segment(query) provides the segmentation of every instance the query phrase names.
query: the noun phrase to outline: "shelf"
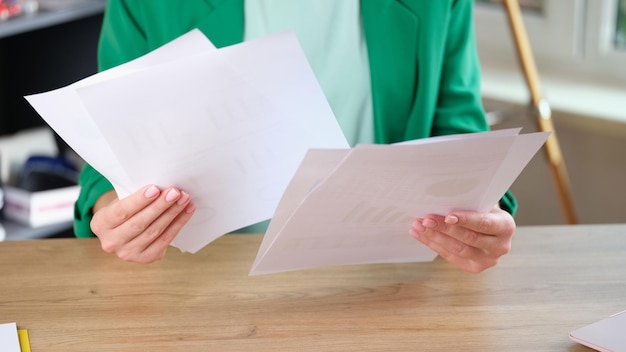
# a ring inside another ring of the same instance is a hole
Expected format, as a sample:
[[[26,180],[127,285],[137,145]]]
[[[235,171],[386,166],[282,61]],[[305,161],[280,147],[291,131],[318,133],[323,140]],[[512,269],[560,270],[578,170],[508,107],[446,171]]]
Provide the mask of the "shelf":
[[[45,226],[33,228],[28,227],[7,219],[0,220],[0,224],[5,228],[6,234],[5,241],[38,239],[52,237],[60,233],[68,231],[72,229],[73,225],[72,221]]]
[[[46,6],[47,2],[43,2],[38,12],[28,15],[22,15],[0,22],[0,39],[3,38],[52,26],[80,19],[102,13],[106,5],[106,0],[66,0],[64,1],[53,1],[54,6]]]

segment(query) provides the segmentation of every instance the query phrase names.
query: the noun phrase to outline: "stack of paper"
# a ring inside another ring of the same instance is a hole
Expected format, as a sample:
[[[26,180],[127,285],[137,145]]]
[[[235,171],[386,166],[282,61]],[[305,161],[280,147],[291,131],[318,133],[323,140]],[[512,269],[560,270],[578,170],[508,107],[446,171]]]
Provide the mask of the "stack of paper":
[[[310,150],[287,189],[267,231],[250,274],[262,274],[332,265],[430,261],[437,255],[408,234],[414,218],[434,214],[444,215],[455,209],[488,211],[496,204],[548,137],[548,132],[519,135],[519,129],[430,138],[396,145],[359,145],[351,150]]]
[[[193,253],[225,233],[272,217],[272,221],[250,274],[261,274],[329,265],[433,260],[435,253],[408,235],[413,219],[430,214],[444,214],[454,209],[488,211],[505,192],[547,138],[547,133],[519,134],[519,129],[433,138],[392,145],[360,145],[350,149],[294,35],[288,32],[217,50],[199,31],[195,30],[136,60],[57,90],[27,97],[29,101],[54,130],[80,155],[112,182],[119,196],[123,197],[147,184],[179,187],[189,192],[197,206],[197,212],[171,245]]]
[[[184,251],[195,252],[223,234],[270,218],[296,169],[309,148],[347,148],[348,144],[293,33],[287,32],[217,50],[201,32],[195,30],[138,59],[57,90],[25,97],[51,127],[83,158],[112,182],[119,196],[123,197],[149,183],[165,187],[174,185],[190,193],[197,206],[196,213],[171,244]]]

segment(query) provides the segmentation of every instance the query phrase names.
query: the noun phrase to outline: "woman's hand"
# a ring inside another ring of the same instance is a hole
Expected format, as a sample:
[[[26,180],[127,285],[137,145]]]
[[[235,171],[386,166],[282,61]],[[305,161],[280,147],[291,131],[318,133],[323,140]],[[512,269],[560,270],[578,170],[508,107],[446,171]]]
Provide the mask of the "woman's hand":
[[[192,216],[195,210],[195,206],[188,193],[172,187],[162,190],[152,184],[123,199],[119,200],[114,190],[103,194],[96,203],[94,207],[94,213],[90,226],[92,230],[100,240],[102,248],[105,252],[114,253],[123,260],[140,263],[150,263],[163,258],[169,245],[182,228]]]
[[[466,211],[454,211],[444,217],[440,216],[430,215],[423,219],[416,219],[410,231],[412,236],[435,251],[442,257],[452,264],[468,272],[477,273],[496,265],[501,257],[510,251],[512,236],[516,227],[514,220],[511,215],[496,205],[490,212],[486,213]]]

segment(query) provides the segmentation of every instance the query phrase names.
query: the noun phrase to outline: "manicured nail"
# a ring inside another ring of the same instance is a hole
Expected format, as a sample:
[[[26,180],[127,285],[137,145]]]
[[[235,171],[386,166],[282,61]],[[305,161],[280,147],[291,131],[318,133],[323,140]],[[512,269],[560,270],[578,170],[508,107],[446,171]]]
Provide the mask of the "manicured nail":
[[[437,222],[434,220],[429,218],[425,218],[422,223],[424,227],[429,228],[434,228],[437,226]]]
[[[194,212],[196,208],[195,204],[193,203],[189,203],[185,209],[185,212],[189,214]]]
[[[147,198],[152,198],[159,194],[160,191],[156,186],[152,185],[145,191],[144,196]]]
[[[177,205],[182,205],[186,202],[187,202],[190,197],[190,195],[186,192],[185,191],[181,191],[181,196],[177,203]]]
[[[422,223],[423,220],[419,219],[418,219],[414,221],[413,225],[413,229],[414,229],[418,232],[424,232],[425,230],[425,228]]]
[[[459,222],[459,218],[457,216],[453,215],[448,215],[447,217],[446,215],[445,222],[447,224],[457,224]]]
[[[176,200],[180,196],[180,192],[178,190],[174,189],[170,189],[166,195],[165,200],[168,202],[172,202]]]

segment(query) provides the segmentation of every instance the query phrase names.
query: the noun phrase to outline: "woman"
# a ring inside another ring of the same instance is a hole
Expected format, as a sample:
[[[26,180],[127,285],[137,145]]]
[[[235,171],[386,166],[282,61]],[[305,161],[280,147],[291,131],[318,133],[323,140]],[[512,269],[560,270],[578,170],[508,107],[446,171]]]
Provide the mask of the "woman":
[[[218,48],[288,29],[294,30],[349,143],[387,143],[439,135],[484,131],[488,129],[479,93],[480,73],[473,33],[471,0],[406,1],[392,0],[202,0],[169,1],[108,0],[99,49],[99,69],[104,70],[143,55],[194,28],[199,28]],[[172,240],[193,214],[195,207],[189,194],[174,187],[160,189],[155,185],[148,185],[123,200],[118,199],[110,183],[88,164],[80,175],[81,193],[76,205],[75,231],[78,237],[98,236],[105,251],[115,253],[122,259],[146,263],[162,258]],[[434,215],[415,220],[409,234],[431,248],[452,264],[470,272],[479,272],[496,264],[501,256],[508,252],[515,226],[512,215],[516,207],[515,199],[508,193],[487,213],[455,211],[445,216]]]

